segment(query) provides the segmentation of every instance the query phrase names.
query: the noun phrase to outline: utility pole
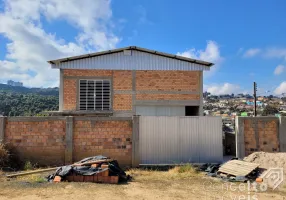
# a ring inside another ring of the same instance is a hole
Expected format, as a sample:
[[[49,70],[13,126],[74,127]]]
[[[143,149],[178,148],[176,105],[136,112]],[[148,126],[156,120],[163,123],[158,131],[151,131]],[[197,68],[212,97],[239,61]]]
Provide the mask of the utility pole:
[[[257,98],[256,94],[257,90],[257,84],[258,83],[254,82],[254,114],[255,118],[257,115],[257,107],[256,102]]]

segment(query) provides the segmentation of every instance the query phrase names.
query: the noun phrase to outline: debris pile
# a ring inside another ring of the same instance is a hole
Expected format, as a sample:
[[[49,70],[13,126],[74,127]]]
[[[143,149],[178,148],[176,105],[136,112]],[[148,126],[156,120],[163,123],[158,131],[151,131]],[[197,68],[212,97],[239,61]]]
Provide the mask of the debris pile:
[[[251,154],[243,159],[245,161],[259,164],[260,168],[264,168],[267,169],[275,167],[276,168],[282,168],[284,169],[284,173],[286,173],[286,153],[280,152],[276,153],[260,152],[255,152]]]
[[[59,182],[63,181],[76,182],[85,182],[106,183],[110,183],[115,184],[119,182],[126,182],[132,178],[124,172],[119,166],[117,161],[104,156],[95,156],[93,157],[89,157],[82,160],[71,165],[63,166],[58,168],[55,173],[50,175],[47,177],[48,181]]]
[[[254,163],[247,162],[235,159],[233,159],[221,165],[217,164],[207,164],[203,165],[198,169],[201,171],[206,171],[208,176],[221,178],[224,180],[236,182],[246,182],[249,180],[255,180],[259,175],[260,174],[259,165]]]
[[[246,157],[242,160],[238,160],[235,158],[221,165],[217,164],[203,164],[198,170],[207,172],[207,176],[217,177],[227,181],[242,182],[252,181],[261,182],[267,181],[268,178],[264,176],[270,173],[273,167],[277,169],[282,168],[284,172],[284,177],[286,172],[286,153],[275,153],[259,152],[255,152],[250,155]]]

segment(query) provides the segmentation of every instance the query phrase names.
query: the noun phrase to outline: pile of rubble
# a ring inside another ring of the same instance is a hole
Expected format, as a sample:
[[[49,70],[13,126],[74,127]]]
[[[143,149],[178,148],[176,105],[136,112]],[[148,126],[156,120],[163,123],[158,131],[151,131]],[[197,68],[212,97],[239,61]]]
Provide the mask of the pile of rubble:
[[[243,159],[244,161],[249,162],[260,164],[258,165],[260,166],[258,167],[267,169],[275,167],[276,168],[283,168],[285,173],[286,173],[286,153],[280,152],[275,153],[261,152],[255,152],[251,154]]]
[[[217,177],[227,181],[242,182],[252,181],[261,182],[267,182],[271,188],[275,188],[279,184],[283,183],[283,177],[285,177],[286,169],[286,153],[275,153],[259,152],[255,152],[250,155],[246,157],[242,160],[235,158],[221,165],[217,164],[206,164],[201,166],[198,170],[207,172],[207,176]],[[273,175],[274,173],[275,177]]]
[[[249,180],[256,180],[260,173],[259,166],[259,164],[252,163],[235,159],[233,159],[221,165],[217,164],[207,164],[200,167],[200,171],[206,171],[208,176],[221,178],[228,181],[241,182],[245,182]]]
[[[63,181],[76,182],[85,182],[104,183],[108,183],[115,184],[119,182],[126,182],[132,178],[124,172],[119,166],[117,161],[104,156],[95,156],[93,157],[89,157],[82,160],[71,165],[63,166],[58,168],[55,173],[50,175],[47,177],[48,181],[59,182]]]

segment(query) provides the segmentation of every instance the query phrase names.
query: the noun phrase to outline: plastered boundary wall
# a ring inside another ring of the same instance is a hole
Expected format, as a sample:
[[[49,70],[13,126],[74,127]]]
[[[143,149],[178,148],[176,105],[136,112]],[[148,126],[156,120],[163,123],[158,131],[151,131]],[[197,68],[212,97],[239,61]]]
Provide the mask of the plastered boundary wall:
[[[239,158],[243,158],[254,152],[260,151],[269,152],[286,152],[286,117],[236,117],[236,156]]]
[[[139,166],[139,160],[138,144],[139,136],[139,116],[127,117],[65,117],[60,117],[54,116],[52,117],[0,117],[0,140],[13,146],[20,157],[21,160],[48,166],[70,164],[89,156],[102,155],[111,157],[117,160],[122,166]]]

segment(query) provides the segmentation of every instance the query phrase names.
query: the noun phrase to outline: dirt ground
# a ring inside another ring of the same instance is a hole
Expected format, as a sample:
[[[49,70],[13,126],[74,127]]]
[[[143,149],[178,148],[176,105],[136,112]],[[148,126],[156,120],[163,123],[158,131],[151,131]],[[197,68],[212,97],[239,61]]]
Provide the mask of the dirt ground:
[[[207,200],[222,199],[238,199],[281,200],[286,199],[286,189],[281,187],[279,191],[270,189],[264,191],[254,192],[252,187],[251,191],[248,191],[248,185],[246,184],[223,182],[220,179],[207,177],[205,174],[193,172],[181,172],[177,169],[173,169],[168,171],[140,170],[129,170],[127,173],[133,176],[133,180],[127,183],[115,185],[107,184],[86,183],[62,182],[58,184],[45,182],[43,178],[46,174],[25,176],[25,177],[8,180],[2,176],[0,183],[0,200],[6,200],[17,199],[21,200],[52,199],[62,200],[65,199],[78,199],[82,200],[89,199],[122,199],[126,200],[131,199],[195,199]]]

